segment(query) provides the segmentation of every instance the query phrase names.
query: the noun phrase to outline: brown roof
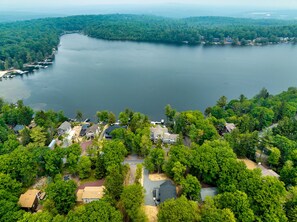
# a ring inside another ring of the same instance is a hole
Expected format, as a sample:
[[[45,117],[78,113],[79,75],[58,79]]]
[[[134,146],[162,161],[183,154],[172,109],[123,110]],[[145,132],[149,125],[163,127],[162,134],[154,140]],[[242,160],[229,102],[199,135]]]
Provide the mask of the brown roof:
[[[20,206],[24,208],[32,208],[33,205],[35,200],[36,199],[38,194],[40,191],[41,190],[33,189],[31,190],[29,190],[25,193],[20,196],[19,201]]]
[[[102,186],[99,186],[101,187],[85,187],[83,191],[82,198],[83,199],[101,199],[103,196],[104,192],[104,188],[106,187]]]
[[[83,201],[82,200],[83,191],[85,191],[83,189],[79,189],[77,192],[76,197],[77,195],[77,197],[76,201],[79,202]]]

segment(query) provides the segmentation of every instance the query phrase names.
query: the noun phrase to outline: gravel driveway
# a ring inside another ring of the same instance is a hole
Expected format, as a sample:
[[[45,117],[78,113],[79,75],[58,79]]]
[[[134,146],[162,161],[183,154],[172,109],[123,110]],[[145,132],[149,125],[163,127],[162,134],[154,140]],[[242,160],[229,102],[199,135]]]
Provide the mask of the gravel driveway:
[[[144,179],[143,186],[145,190],[145,205],[155,206],[155,203],[153,199],[153,195],[152,192],[155,187],[159,187],[160,185],[166,181],[166,180],[155,181],[151,181],[149,178],[149,174],[148,170],[144,169]]]

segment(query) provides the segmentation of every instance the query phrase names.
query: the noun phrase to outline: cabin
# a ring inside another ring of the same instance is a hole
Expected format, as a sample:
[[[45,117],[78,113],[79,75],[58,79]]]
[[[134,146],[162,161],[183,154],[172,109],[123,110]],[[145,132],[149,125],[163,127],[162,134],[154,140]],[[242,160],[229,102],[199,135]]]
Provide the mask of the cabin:
[[[86,136],[88,139],[93,138],[99,134],[100,130],[99,129],[99,125],[97,124],[95,124],[93,125],[86,130]]]
[[[79,189],[77,192],[77,202],[90,203],[90,202],[102,199],[103,195],[104,195],[104,191],[105,187],[103,186],[95,186],[93,187],[89,186],[91,187],[86,187],[83,189]]]
[[[168,180],[166,181],[160,185],[159,192],[160,203],[162,203],[167,200],[170,199],[174,198],[174,200],[177,196],[176,187],[173,183],[172,181]]]
[[[60,136],[70,132],[71,130],[71,124],[68,122],[66,121],[62,123],[58,129],[58,135]]]
[[[41,194],[40,190],[34,189],[32,189],[25,192],[25,193],[20,196],[18,204],[22,207],[21,208],[27,211],[31,212],[35,212],[38,206],[38,205],[40,198],[40,194]]]
[[[151,136],[151,140],[155,142],[158,142],[156,141],[160,140],[164,143],[168,144],[172,144],[176,143],[179,135],[177,134],[171,134],[169,133],[167,128],[163,126],[159,125],[157,125],[155,126],[150,128]]]

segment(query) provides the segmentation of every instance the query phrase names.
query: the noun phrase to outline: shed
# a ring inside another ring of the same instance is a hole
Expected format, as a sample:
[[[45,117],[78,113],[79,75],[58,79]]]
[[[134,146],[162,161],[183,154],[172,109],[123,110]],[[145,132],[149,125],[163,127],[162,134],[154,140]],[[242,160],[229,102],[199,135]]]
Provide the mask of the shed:
[[[200,192],[200,196],[202,201],[206,201],[205,200],[207,196],[212,197],[213,197],[218,194],[218,189],[215,187],[211,187],[209,188],[202,188]]]

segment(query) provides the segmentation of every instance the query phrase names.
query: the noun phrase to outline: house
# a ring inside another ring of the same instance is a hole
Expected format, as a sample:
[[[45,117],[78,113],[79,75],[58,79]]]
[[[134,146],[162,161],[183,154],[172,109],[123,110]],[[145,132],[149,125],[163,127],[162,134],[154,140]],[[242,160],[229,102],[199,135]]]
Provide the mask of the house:
[[[93,125],[86,130],[86,136],[89,140],[89,138],[93,138],[99,134],[100,130],[99,129],[99,125],[97,124],[95,124]]]
[[[112,135],[111,135],[114,130],[124,128],[122,129],[126,129],[126,126],[122,126],[118,124],[113,124],[115,125],[112,125],[105,130],[104,137],[107,139],[112,139]]]
[[[174,198],[174,200],[177,196],[176,190],[176,186],[169,180],[166,181],[160,185],[159,194],[160,199],[160,203],[162,203],[167,200],[170,199]]]
[[[62,123],[58,129],[58,135],[60,136],[70,132],[71,130],[71,124],[68,122],[66,121]]]
[[[81,126],[80,136],[82,137],[86,135],[86,132],[90,125],[89,123],[86,123]]]
[[[210,187],[208,188],[202,188],[200,192],[200,197],[202,201],[206,201],[205,200],[207,196],[209,197],[213,197],[218,194],[218,189],[215,187]]]
[[[35,212],[38,205],[39,199],[40,199],[39,196],[41,194],[40,190],[34,189],[30,190],[29,190],[20,196],[19,201],[20,202],[18,202],[21,207],[22,208],[26,210],[31,212]]]
[[[104,193],[105,186],[95,186],[93,187],[89,186],[91,187],[86,187],[83,189],[79,189],[77,192],[77,202],[89,203],[93,201],[99,200],[103,197]]]
[[[22,130],[26,127],[23,125],[16,125],[13,129],[15,133],[15,134],[19,134],[21,130]]]
[[[236,127],[234,123],[226,123],[225,126],[225,133],[231,133]]]
[[[171,134],[169,133],[167,128],[163,126],[159,125],[157,125],[155,126],[150,128],[151,136],[151,140],[153,140],[155,142],[159,141],[157,140],[162,140],[163,143],[170,144],[176,143],[178,138],[178,134]]]

